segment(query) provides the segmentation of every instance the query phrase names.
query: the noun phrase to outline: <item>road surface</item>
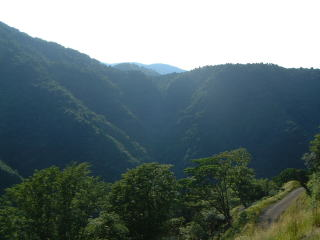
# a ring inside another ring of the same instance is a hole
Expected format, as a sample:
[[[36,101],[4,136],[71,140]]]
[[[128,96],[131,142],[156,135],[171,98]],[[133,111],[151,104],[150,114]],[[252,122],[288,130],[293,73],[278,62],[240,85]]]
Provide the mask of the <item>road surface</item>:
[[[277,220],[280,216],[293,202],[303,191],[304,193],[304,188],[300,187],[292,191],[288,194],[281,200],[273,204],[267,208],[265,210],[259,219],[259,225],[262,227],[266,227]]]

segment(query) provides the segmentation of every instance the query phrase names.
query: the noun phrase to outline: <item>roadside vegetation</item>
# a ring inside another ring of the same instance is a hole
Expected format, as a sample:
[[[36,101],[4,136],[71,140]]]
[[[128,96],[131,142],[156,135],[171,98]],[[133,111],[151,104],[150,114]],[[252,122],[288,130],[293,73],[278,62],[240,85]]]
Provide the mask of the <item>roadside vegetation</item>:
[[[247,231],[234,239],[236,240],[297,240],[301,239],[308,240],[316,240],[320,239],[319,211],[316,213],[312,206],[310,197],[304,192],[290,207],[280,218],[279,221],[273,224],[267,229],[259,228],[258,227],[252,228],[252,231]]]
[[[298,181],[290,181],[283,185],[279,192],[273,196],[262,199],[256,202],[246,209],[241,211],[237,211],[235,214],[233,227],[228,230],[223,236],[222,239],[226,240],[237,239],[251,239],[250,237],[256,234],[257,230],[259,227],[259,219],[265,209],[268,207],[284,198],[286,195],[296,188],[301,186]]]
[[[231,228],[225,235],[225,239],[246,240],[297,240],[301,239],[306,240],[316,240],[320,239],[320,155],[320,135],[316,135],[314,139],[310,144],[310,151],[303,156],[310,174],[310,180],[306,183],[306,178],[301,174],[300,170],[286,170],[274,179],[277,180],[292,178],[288,175],[294,175],[300,182],[291,181],[284,185],[284,191],[272,197],[258,202],[240,214],[235,222],[240,224],[240,228]],[[298,186],[297,184],[301,184],[306,189],[305,193],[301,194],[298,198],[280,218],[277,222],[272,224],[267,228],[260,227],[257,221],[258,217],[261,213],[261,211],[271,204],[279,200],[289,192]],[[256,216],[251,218],[243,224],[243,215],[248,216]],[[239,230],[236,234],[234,229]],[[255,214],[247,214],[252,212]]]

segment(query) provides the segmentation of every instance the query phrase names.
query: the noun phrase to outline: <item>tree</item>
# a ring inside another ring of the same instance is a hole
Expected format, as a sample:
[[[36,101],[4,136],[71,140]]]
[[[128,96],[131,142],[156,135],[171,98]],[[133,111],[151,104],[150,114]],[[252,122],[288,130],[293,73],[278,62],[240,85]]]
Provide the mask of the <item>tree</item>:
[[[317,184],[319,183],[320,163],[320,134],[316,134],[314,138],[310,143],[309,150],[309,152],[304,154],[302,158],[304,161],[306,166],[311,172],[310,180],[309,184],[306,184],[302,185],[306,190],[308,194],[313,196],[316,195],[320,195],[318,189],[319,191]]]
[[[235,194],[239,199],[241,203],[246,207],[253,201],[255,200],[255,197],[253,189],[255,189],[254,183],[254,179],[255,174],[253,169],[248,167],[248,165],[251,160],[251,155],[245,148],[242,148],[231,151],[231,156],[230,154],[232,169],[232,173],[230,181],[231,181],[231,187]]]
[[[87,238],[85,239],[96,240],[128,240],[129,231],[120,218],[117,214],[111,212],[107,212],[103,211],[98,218],[90,219],[85,231],[86,233]]]
[[[306,170],[300,169],[290,168],[286,168],[288,169],[283,170],[280,174],[273,178],[273,181],[280,187],[285,183],[289,181],[295,180],[300,182],[301,185],[305,187],[309,179],[308,177],[308,173]]]
[[[310,143],[309,152],[304,154],[302,158],[305,162],[306,166],[312,171],[320,171],[320,134],[316,134],[314,138]]]
[[[33,176],[27,179],[21,183],[12,187],[7,190],[2,199],[2,204],[0,208],[0,233],[1,239],[8,239],[12,240],[16,239],[37,240],[49,239],[54,240],[67,240],[74,239],[78,240],[85,239],[84,229],[88,223],[89,216],[98,214],[99,207],[102,202],[106,192],[106,185],[94,177],[89,176],[88,164],[83,163],[78,165],[72,165],[61,171],[58,167],[53,167],[35,172]]]
[[[171,165],[163,165],[156,163],[147,163],[130,170],[122,175],[122,179],[114,184],[110,196],[110,201],[112,208],[124,221],[130,232],[132,239],[146,239],[150,240],[158,238],[161,234],[163,225],[170,217],[173,204],[176,197],[176,180],[173,173],[170,171]]]
[[[230,212],[232,204],[233,198],[236,197],[240,198],[241,202],[247,203],[248,199],[244,195],[251,190],[241,184],[247,184],[253,177],[253,171],[247,168],[250,158],[250,154],[245,149],[241,148],[232,151],[228,151],[220,153],[208,158],[197,159],[192,161],[197,164],[197,166],[185,169],[186,173],[193,176],[196,179],[196,183],[201,191],[202,197],[210,201],[215,209],[224,216],[228,225],[231,225],[232,219]]]

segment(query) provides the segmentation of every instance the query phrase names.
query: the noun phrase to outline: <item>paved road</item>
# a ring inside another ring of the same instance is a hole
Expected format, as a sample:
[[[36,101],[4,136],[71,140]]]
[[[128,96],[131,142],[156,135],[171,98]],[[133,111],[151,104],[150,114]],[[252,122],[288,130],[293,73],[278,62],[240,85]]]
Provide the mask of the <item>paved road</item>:
[[[301,187],[294,190],[281,200],[273,204],[266,209],[259,219],[259,223],[261,227],[266,227],[277,220],[280,216],[293,202],[303,191],[304,193],[304,188]]]

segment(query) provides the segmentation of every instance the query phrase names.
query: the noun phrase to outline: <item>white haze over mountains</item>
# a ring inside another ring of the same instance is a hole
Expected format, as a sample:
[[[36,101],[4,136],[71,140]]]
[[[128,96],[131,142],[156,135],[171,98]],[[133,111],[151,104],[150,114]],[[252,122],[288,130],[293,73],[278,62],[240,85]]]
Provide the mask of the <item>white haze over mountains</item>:
[[[162,62],[188,70],[199,66],[229,63],[239,63],[258,62],[273,63],[288,67],[320,67],[320,37],[318,29],[320,20],[319,8],[320,4],[318,0],[222,0],[126,0],[90,0],[70,0],[66,1],[32,0],[27,1],[15,0],[1,0],[0,5],[0,20],[7,24],[33,36],[47,40],[57,42],[67,47],[74,48],[103,62],[142,62],[148,64]]]

